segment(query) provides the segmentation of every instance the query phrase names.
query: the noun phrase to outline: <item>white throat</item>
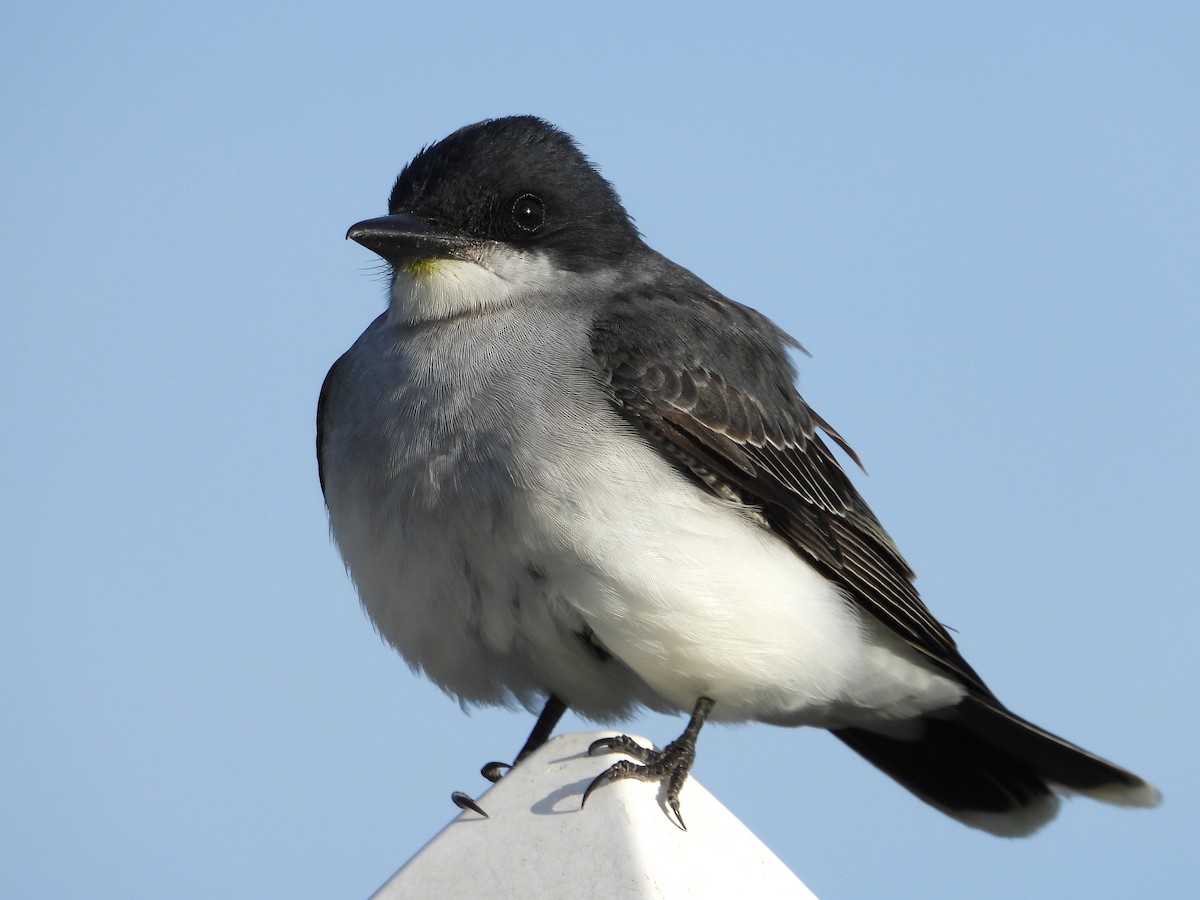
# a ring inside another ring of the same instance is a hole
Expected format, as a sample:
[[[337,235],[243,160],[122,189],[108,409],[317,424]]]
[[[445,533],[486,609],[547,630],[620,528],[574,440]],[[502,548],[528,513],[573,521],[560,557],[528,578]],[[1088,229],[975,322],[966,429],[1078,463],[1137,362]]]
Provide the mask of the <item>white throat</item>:
[[[459,317],[513,306],[531,293],[543,292],[563,283],[560,279],[565,275],[553,266],[546,255],[518,251],[500,244],[493,244],[475,260],[437,259],[420,260],[396,269],[391,287],[389,319],[396,324],[410,325]]]

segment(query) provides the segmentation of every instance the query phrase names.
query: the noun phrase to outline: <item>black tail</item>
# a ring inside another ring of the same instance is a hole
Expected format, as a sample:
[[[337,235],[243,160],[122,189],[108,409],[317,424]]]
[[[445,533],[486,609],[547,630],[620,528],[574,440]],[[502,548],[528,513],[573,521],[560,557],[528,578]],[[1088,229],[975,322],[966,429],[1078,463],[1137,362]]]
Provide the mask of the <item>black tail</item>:
[[[1055,816],[1060,802],[1054,791],[1083,794],[1102,801],[1127,806],[1151,807],[1161,800],[1158,790],[1142,779],[1018,717],[990,701],[969,696],[943,716],[921,719],[922,730],[912,739],[902,739],[858,728],[835,730],[834,735],[923,800],[968,825],[1004,836],[1028,835]]]

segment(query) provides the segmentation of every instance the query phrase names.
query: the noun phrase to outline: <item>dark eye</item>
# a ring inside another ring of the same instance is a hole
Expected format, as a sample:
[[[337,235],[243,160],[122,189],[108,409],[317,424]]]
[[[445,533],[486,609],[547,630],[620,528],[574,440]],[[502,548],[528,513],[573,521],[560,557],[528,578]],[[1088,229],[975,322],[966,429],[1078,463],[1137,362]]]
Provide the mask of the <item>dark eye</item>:
[[[545,213],[544,205],[541,199],[531,194],[524,194],[515,201],[512,208],[512,217],[517,226],[524,231],[534,232],[544,223]]]

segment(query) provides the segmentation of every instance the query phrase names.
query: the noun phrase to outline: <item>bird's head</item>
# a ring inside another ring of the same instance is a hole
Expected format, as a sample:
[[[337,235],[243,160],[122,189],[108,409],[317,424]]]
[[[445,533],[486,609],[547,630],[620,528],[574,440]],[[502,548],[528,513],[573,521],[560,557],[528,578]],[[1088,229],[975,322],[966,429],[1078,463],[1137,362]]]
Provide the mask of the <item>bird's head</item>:
[[[421,151],[401,172],[392,191],[387,216],[356,223],[346,235],[381,256],[393,268],[392,311],[407,323],[452,317],[512,303],[536,289],[553,285],[555,278],[613,268],[640,243],[639,235],[611,185],[602,177],[568,134],[534,116],[486,120],[463,128]]]

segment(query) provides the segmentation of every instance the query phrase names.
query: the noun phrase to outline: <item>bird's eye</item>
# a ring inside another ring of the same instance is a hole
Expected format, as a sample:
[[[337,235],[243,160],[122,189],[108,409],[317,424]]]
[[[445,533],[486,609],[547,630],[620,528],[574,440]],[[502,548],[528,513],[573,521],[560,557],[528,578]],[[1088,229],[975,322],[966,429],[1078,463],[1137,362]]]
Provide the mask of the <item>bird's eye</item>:
[[[528,232],[534,232],[544,223],[545,211],[543,200],[532,194],[524,194],[515,201],[512,208],[512,217],[517,226],[522,230]]]

